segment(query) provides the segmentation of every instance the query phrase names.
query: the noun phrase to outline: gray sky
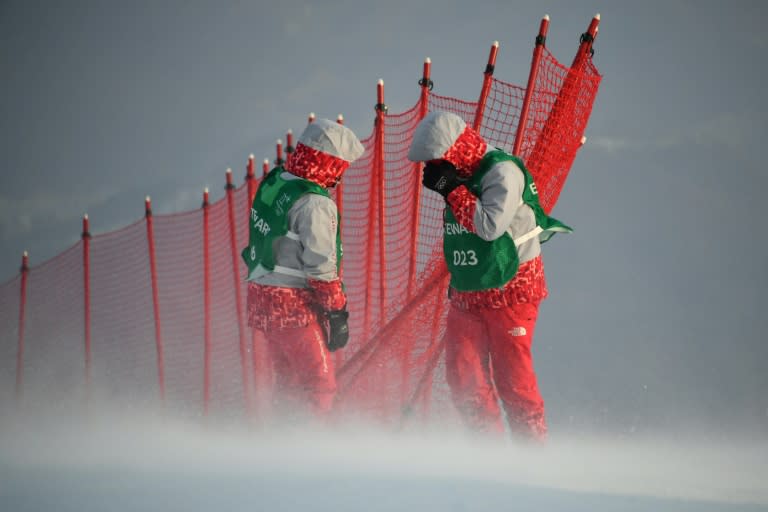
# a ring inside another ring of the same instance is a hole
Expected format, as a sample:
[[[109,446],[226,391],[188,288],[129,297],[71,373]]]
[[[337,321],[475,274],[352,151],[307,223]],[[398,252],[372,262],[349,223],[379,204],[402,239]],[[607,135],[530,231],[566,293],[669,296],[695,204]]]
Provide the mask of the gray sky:
[[[302,129],[310,111],[332,119],[340,112],[361,138],[371,133],[377,79],[384,78],[389,112],[401,112],[417,102],[423,58],[432,58],[435,93],[476,100],[490,44],[501,41],[495,77],[524,86],[539,20],[545,14],[552,16],[547,46],[563,63],[571,63],[579,36],[595,13],[603,15],[594,58],[604,78],[582,148],[554,213],[577,230],[546,245],[545,255],[551,294],[543,306],[534,350],[541,384],[554,421],[630,424],[731,423],[768,432],[767,259],[758,206],[768,186],[761,150],[768,139],[765,96],[768,5],[762,2],[667,1],[663,2],[355,1],[302,2],[102,1],[49,2],[1,0],[0,9],[0,283],[17,274],[22,251],[28,249],[35,266],[78,241],[83,213],[90,214],[92,233],[111,231],[143,217],[143,196],[151,193],[156,214],[199,208],[203,186],[210,186],[213,201],[223,196],[224,170],[231,166],[240,182],[248,155],[274,158],[274,139]]]

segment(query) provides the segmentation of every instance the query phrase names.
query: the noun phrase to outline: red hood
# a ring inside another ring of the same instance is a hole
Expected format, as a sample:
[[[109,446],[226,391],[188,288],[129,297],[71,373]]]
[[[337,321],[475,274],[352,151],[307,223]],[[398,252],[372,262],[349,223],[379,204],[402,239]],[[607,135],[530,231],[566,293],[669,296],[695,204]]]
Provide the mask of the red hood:
[[[471,176],[477,168],[487,149],[487,144],[475,130],[467,126],[452,145],[445,153],[442,158],[453,164],[457,169],[460,176],[466,178]]]

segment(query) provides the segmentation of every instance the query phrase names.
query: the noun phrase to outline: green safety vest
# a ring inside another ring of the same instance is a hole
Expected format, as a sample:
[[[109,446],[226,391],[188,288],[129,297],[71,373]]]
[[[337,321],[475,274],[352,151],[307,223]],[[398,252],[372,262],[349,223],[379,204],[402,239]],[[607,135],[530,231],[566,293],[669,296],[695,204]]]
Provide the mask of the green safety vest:
[[[519,258],[516,246],[537,235],[542,244],[557,232],[572,232],[571,228],[546,214],[539,203],[537,190],[533,178],[519,158],[497,149],[486,154],[481,161],[479,167],[466,184],[471,192],[479,198],[481,191],[481,179],[495,164],[505,161],[513,161],[524,174],[524,187],[521,201],[530,207],[535,214],[536,228],[514,240],[508,231],[495,240],[487,241],[472,233],[458,223],[450,207],[446,207],[444,213],[444,236],[443,241],[444,255],[451,277],[450,286],[461,291],[471,291],[491,289],[501,287],[514,277],[519,265]]]
[[[276,271],[273,250],[273,243],[277,238],[285,236],[296,236],[288,230],[288,212],[298,199],[308,193],[330,197],[327,190],[314,182],[302,178],[286,180],[283,176],[284,170],[281,165],[272,169],[263,180],[257,191],[250,211],[249,226],[249,245],[240,253],[248,268],[248,280],[254,279],[269,272]],[[337,221],[336,239],[337,271],[340,267],[342,255],[342,245]],[[293,275],[303,275],[302,271],[295,269],[277,269]]]

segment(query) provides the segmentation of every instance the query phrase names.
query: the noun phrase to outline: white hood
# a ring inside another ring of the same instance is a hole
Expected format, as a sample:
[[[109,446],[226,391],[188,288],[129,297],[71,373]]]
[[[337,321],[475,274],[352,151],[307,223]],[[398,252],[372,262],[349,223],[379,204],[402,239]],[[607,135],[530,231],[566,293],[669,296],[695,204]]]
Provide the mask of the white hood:
[[[431,112],[421,121],[415,130],[408,155],[408,159],[415,162],[440,159],[453,145],[466,128],[466,124],[462,118],[454,114],[445,112]]]

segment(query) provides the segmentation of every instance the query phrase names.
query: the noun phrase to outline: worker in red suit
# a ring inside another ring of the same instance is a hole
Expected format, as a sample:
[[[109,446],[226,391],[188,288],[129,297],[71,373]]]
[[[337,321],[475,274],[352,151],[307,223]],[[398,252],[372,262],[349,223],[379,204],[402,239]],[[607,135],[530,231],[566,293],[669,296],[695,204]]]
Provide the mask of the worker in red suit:
[[[362,145],[351,129],[330,120],[320,119],[310,123],[299,138],[295,149],[286,163],[271,170],[262,181],[253,200],[249,222],[249,245],[241,252],[248,268],[248,325],[264,332],[276,379],[275,402],[281,412],[291,414],[308,409],[321,418],[331,410],[336,392],[336,381],[333,360],[329,353],[345,347],[349,335],[345,295],[339,273],[342,254],[338,209],[327,190],[338,183],[347,167],[365,151]]]
[[[446,335],[446,370],[453,403],[467,426],[476,431],[504,433],[504,425],[498,403],[500,398],[511,432],[517,437],[534,440],[545,440],[547,431],[544,405],[537,383],[531,351],[539,304],[547,295],[540,245],[556,232],[570,232],[570,228],[545,214],[540,204],[534,180],[519,158],[492,147],[457,115],[444,112],[434,112],[427,115],[415,129],[408,156],[411,161],[425,162],[422,184],[445,197],[443,245],[445,261],[450,273],[450,305]]]

